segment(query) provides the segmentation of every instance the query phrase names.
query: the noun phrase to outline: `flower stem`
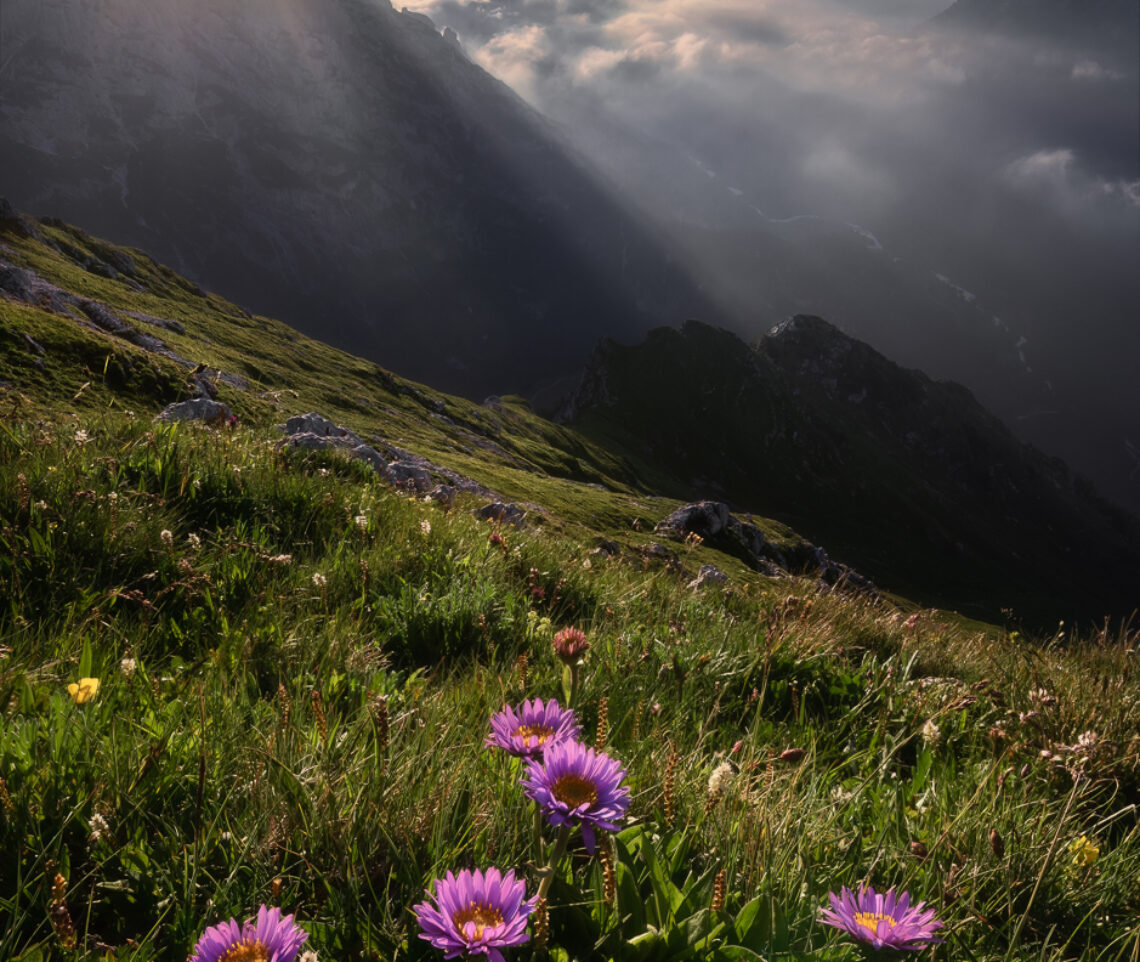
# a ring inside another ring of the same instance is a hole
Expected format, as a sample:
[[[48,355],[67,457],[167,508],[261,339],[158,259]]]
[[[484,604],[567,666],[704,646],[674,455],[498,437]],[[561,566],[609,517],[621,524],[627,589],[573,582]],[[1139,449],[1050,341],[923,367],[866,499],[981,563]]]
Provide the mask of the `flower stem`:
[[[541,808],[536,801],[534,807],[533,832],[533,841],[536,864],[541,861],[544,847],[543,838],[543,829],[544,821]]]
[[[538,899],[546,898],[558,864],[566,850],[572,829],[571,825],[563,825],[560,829],[548,865],[541,872],[541,880],[537,894]]]

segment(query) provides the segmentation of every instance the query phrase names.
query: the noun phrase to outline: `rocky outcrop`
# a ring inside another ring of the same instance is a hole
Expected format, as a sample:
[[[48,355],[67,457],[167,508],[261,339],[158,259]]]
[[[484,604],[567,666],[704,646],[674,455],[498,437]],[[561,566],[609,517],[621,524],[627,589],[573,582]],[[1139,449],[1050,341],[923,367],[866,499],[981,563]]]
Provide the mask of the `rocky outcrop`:
[[[80,297],[48,281],[32,270],[19,267],[0,256],[0,295],[31,306],[70,318],[89,329],[101,332],[123,340],[149,352],[159,354],[187,367],[193,367],[192,363],[173,352],[160,338],[140,330],[107,305],[99,301]]]
[[[681,542],[696,536],[712,546],[744,553],[752,565],[772,577],[780,577],[792,574],[812,574],[828,585],[841,585],[860,590],[875,591],[873,583],[851,568],[831,559],[823,548],[804,542],[779,546],[770,540],[762,529],[753,522],[735,517],[726,503],[706,500],[682,505],[655,526],[655,532]]]
[[[387,483],[394,487],[422,496],[448,510],[453,506],[457,491],[495,499],[476,512],[482,517],[495,519],[510,524],[521,524],[526,514],[524,509],[514,504],[504,504],[495,493],[471,479],[451,469],[434,463],[423,457],[390,444],[378,436],[371,438],[373,444],[366,443],[359,435],[316,412],[292,416],[280,428],[286,436],[281,445],[306,450],[342,449],[349,457],[366,462]]]

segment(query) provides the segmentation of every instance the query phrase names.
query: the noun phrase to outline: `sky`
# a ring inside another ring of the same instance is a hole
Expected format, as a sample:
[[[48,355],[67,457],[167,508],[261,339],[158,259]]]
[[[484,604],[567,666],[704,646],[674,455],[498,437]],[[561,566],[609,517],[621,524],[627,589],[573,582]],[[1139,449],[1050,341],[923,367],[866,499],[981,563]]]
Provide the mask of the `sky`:
[[[924,29],[924,24],[948,5],[948,0],[558,0],[413,0],[408,6],[455,30],[471,57],[537,107],[558,119],[571,100],[597,104],[632,126],[667,137],[693,119],[691,112],[710,105],[725,125],[814,140],[814,149],[798,155],[801,170],[822,184],[830,180],[863,193],[882,194],[892,173],[862,145],[869,123],[875,135],[905,143],[935,139],[930,146],[1049,199],[1076,215],[1082,203],[1092,203],[1100,217],[1115,202],[1126,209],[1140,205],[1140,185],[1134,115],[1128,123],[1127,112],[1136,99],[1135,58],[1106,57],[1099,49],[996,37],[949,37]],[[1003,94],[992,103],[978,101],[978,88],[1000,80]],[[1114,108],[1130,130],[1112,132]],[[937,143],[935,127],[947,126],[944,143]],[[848,129],[836,114],[843,112],[854,129]],[[1089,100],[1100,105],[1089,117]]]
[[[1001,7],[1027,9],[1034,30],[940,29],[930,25],[949,0],[402,0],[457,33],[466,54],[552,119],[571,143],[659,220],[703,228],[740,227],[743,216],[824,218],[861,225],[893,255],[951,280],[1009,328],[1008,346],[1041,390],[1002,395],[1002,384],[980,384],[967,367],[950,372],[1038,444],[1086,466],[1112,461],[1136,498],[1118,485],[1113,495],[1140,505],[1140,382],[1132,371],[1140,350],[1140,285],[1134,265],[1140,248],[1140,10],[1128,0],[1088,0],[1083,21],[1059,30],[1045,18],[1049,0],[1012,0]],[[872,344],[892,357],[888,337]],[[1068,412],[1052,421],[1038,415],[1055,410]],[[1057,391],[1057,404],[1039,393]]]

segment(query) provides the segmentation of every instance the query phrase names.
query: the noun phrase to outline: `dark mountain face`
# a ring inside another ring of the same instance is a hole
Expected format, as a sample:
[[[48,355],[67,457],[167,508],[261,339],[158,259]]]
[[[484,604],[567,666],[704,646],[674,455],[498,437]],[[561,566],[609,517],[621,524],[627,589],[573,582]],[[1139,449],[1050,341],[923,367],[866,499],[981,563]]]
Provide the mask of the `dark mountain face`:
[[[202,0],[117,0],[50,5],[13,0],[5,3],[0,72],[0,181],[15,205],[66,217],[117,241],[142,247],[213,289],[411,376],[469,395],[536,388],[579,365],[600,333],[632,335],[664,319],[717,314],[630,214],[570,156],[548,127],[507,88],[474,65],[423,16],[394,12],[385,0]]]
[[[1140,524],[1098,498],[1090,486],[1057,461],[1018,441],[962,387],[905,370],[816,317],[797,316],[751,347],[728,332],[691,322],[681,330],[656,330],[639,346],[601,343],[567,416],[580,431],[624,446],[642,459],[643,470],[671,475],[676,495],[714,497],[785,522],[889,590],[991,617],[1003,606],[1034,619],[1130,613],[1140,570]]]

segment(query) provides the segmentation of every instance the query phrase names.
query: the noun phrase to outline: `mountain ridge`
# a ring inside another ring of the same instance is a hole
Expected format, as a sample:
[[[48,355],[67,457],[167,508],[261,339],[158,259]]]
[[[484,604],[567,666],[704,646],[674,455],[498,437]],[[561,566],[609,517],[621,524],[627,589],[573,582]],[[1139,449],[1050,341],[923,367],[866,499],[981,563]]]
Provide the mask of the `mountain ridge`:
[[[951,607],[970,610],[991,578],[1018,585],[1015,592],[1028,601],[1045,585],[1083,584],[1089,612],[1113,597],[1112,607],[1127,614],[1135,603],[1133,581],[1140,555],[1140,527],[1135,518],[1098,497],[1090,484],[1056,460],[1019,441],[962,386],[907,371],[817,317],[797,316],[750,346],[730,332],[689,320],[681,330],[658,329],[637,345],[599,344],[579,393],[562,411],[566,422],[601,443],[627,449],[677,497],[713,497],[781,519],[879,583]],[[1086,564],[1098,570],[1096,579],[1080,574]],[[913,582],[906,572],[927,571]]]

